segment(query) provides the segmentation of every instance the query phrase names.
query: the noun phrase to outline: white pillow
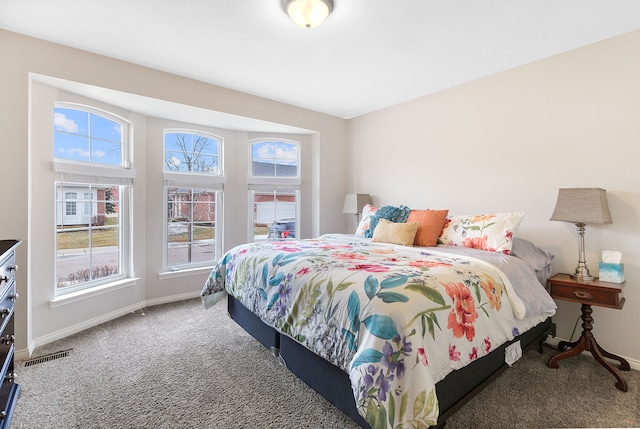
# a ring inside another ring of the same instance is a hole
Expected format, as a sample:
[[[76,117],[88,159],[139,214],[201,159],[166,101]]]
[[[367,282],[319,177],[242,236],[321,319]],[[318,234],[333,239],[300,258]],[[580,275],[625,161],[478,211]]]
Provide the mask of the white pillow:
[[[355,234],[358,235],[363,236],[365,235],[365,231],[369,229],[370,222],[371,216],[377,212],[378,208],[370,204],[366,204],[363,208],[361,219],[357,227]]]

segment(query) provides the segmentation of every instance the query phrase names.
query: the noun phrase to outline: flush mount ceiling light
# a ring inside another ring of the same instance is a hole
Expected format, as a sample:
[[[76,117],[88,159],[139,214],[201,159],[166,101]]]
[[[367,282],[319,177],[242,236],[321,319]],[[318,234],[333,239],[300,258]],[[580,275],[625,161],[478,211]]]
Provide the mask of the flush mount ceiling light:
[[[331,12],[334,5],[333,0],[282,0],[282,6],[285,11],[293,21],[294,23],[303,28],[312,28],[321,24]]]

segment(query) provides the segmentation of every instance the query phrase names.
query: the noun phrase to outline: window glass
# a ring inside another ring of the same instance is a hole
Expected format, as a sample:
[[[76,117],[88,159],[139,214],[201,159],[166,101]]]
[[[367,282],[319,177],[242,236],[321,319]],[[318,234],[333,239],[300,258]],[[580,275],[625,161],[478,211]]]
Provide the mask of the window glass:
[[[185,132],[165,132],[165,161],[164,170],[169,171],[199,173],[215,175],[221,174],[219,159],[219,151],[220,141],[212,136],[208,136]]]
[[[276,141],[265,140],[252,143],[251,150],[252,154],[251,175],[258,177],[297,177],[299,174],[299,144],[294,142]]]
[[[198,189],[168,187],[167,192],[167,221],[167,266],[174,267],[192,264],[211,263],[216,260],[216,211],[217,191]]]
[[[297,225],[296,218],[297,190],[275,190],[271,191],[253,191],[253,240],[276,239],[292,239],[297,237]]]
[[[83,110],[60,107],[54,107],[54,158],[119,166],[123,164],[123,142],[124,138],[123,125],[116,121],[99,114]]]
[[[121,275],[121,223],[119,205],[120,186],[107,184],[75,183],[56,182],[56,287],[59,291],[89,284]],[[78,194],[85,196],[81,203],[89,209],[77,210],[76,206],[80,202],[75,199]]]

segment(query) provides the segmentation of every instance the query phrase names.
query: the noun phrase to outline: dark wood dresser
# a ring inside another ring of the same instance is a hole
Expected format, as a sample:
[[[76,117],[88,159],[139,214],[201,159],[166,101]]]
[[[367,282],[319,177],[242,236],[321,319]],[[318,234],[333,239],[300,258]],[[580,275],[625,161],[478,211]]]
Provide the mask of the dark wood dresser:
[[[2,371],[0,375],[0,429],[8,428],[18,396],[20,388],[14,379],[14,304],[18,296],[16,292],[15,273],[17,269],[15,258],[15,250],[22,240],[0,240],[0,363],[2,363]]]

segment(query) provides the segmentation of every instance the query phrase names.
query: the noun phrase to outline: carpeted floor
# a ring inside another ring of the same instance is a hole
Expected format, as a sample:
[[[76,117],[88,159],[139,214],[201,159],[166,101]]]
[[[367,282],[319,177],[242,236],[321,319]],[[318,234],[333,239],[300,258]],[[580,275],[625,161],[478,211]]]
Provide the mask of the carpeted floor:
[[[278,363],[271,354],[228,318],[225,299],[211,309],[204,311],[198,298],[149,308],[126,316],[37,349],[35,357],[72,348],[68,357],[17,369],[17,377],[22,389],[11,427],[27,429],[64,428],[289,428],[358,429],[356,425]],[[615,379],[589,356],[580,356],[560,362],[560,369],[552,370],[546,367],[546,360],[557,351],[546,349],[543,356],[532,350],[450,419],[446,428],[640,427],[640,371],[625,373],[630,390],[626,394],[614,388]]]

